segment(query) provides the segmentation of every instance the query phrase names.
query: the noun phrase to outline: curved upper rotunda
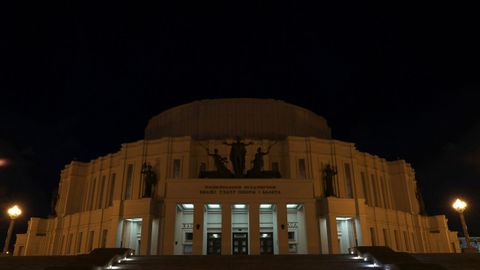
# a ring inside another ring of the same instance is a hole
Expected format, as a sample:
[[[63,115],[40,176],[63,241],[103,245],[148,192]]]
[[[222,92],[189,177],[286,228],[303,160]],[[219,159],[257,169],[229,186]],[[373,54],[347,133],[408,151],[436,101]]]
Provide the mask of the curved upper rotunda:
[[[145,130],[145,140],[158,139],[164,137],[171,137],[190,136],[195,139],[219,139],[236,137],[266,139],[280,139],[290,136],[313,137],[331,139],[331,130],[324,118],[306,109],[282,101],[270,99],[236,98],[230,99],[217,99],[196,101],[169,109],[151,118]]]

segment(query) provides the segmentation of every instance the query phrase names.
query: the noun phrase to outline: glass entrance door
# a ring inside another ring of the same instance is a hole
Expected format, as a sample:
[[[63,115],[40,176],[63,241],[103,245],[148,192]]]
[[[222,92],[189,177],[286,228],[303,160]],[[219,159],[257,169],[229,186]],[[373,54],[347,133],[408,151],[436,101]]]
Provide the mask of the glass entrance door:
[[[219,233],[208,233],[207,236],[207,255],[221,255],[221,234]]]
[[[233,247],[232,254],[235,255],[248,255],[248,233],[233,233],[233,243],[232,249]]]
[[[260,253],[261,255],[265,255],[274,254],[273,239],[273,233],[261,233],[260,236]]]

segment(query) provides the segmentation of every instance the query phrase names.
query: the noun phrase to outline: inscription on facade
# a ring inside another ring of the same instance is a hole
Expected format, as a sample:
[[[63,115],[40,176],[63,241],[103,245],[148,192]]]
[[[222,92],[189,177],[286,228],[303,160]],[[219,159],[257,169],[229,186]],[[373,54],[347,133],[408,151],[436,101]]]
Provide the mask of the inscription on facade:
[[[191,223],[182,223],[182,229],[192,229],[193,228],[193,224]]]
[[[273,195],[279,195],[282,193],[278,190],[276,186],[272,185],[231,185],[233,186],[225,185],[205,185],[201,190],[200,188],[199,193],[203,195],[268,195],[266,194]]]

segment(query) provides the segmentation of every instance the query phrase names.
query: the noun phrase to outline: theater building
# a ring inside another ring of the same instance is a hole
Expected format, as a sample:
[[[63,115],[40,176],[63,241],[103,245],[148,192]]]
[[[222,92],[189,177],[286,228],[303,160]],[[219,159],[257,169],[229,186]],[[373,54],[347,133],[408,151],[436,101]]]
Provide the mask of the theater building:
[[[414,169],[404,160],[391,161],[356,149],[354,143],[331,139],[331,131],[325,119],[306,109],[280,101],[267,99],[219,99],[198,101],[172,108],[150,119],[143,140],[122,144],[119,151],[85,162],[73,161],[61,171],[58,193],[53,205],[52,216],[45,218],[30,218],[27,233],[17,235],[14,255],[64,255],[83,254],[100,247],[129,247],[140,255],[192,255],[333,254],[347,253],[355,245],[384,245],[398,251],[417,253],[442,252],[459,252],[457,233],[449,230],[444,215],[428,216],[423,213],[421,196],[417,189]]]

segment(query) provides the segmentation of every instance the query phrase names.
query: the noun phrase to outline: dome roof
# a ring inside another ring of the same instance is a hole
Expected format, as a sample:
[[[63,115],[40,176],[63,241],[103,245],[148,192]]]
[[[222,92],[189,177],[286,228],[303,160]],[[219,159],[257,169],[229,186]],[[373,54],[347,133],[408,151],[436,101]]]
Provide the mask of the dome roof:
[[[145,139],[156,139],[164,137],[190,136],[196,139],[223,139],[238,136],[243,138],[262,139],[279,139],[291,136],[331,138],[331,131],[324,118],[306,109],[277,100],[268,99],[236,98],[234,99],[218,99],[197,101],[172,108],[153,117],[149,121],[145,131]]]

